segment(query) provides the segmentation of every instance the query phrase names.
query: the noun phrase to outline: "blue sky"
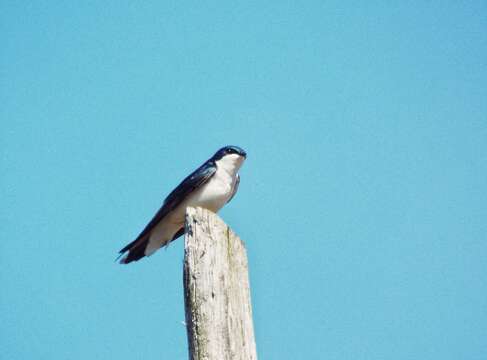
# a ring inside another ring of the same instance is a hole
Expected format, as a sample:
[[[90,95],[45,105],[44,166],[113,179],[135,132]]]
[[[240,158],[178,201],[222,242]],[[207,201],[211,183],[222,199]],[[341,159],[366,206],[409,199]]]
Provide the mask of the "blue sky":
[[[220,214],[247,244],[257,346],[260,359],[485,359],[487,355],[487,188],[487,7],[485,2],[288,2],[127,2],[41,3],[4,1],[0,6],[1,51],[0,64],[1,170],[0,249],[0,345],[4,359],[186,359],[187,352],[182,289],[182,240],[149,258],[125,267],[114,263],[117,251],[137,235],[175,185],[223,145],[236,144],[248,151],[238,195]]]

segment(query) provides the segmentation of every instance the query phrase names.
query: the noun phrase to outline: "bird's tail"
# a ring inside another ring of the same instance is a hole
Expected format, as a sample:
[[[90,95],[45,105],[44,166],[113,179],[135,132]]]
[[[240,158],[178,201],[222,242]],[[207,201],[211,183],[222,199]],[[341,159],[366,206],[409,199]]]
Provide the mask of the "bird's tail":
[[[146,256],[145,251],[147,247],[149,239],[149,236],[146,236],[135,240],[129,244],[119,251],[119,255],[116,260],[117,262],[120,258],[119,264],[127,264],[131,262],[140,260],[142,257]]]
[[[171,242],[183,235],[185,230],[182,226],[174,235],[169,241],[163,241],[159,243],[150,243],[150,232],[136,239],[119,251],[119,255],[116,260],[121,264],[127,264],[131,262],[140,260],[143,256],[149,256],[162,246],[167,245]]]

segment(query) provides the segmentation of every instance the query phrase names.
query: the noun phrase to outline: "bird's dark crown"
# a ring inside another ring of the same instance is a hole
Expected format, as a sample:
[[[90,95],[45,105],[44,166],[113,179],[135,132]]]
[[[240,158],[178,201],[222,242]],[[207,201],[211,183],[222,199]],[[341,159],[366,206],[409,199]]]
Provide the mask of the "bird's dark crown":
[[[225,146],[217,151],[213,157],[213,160],[218,160],[222,158],[226,155],[232,154],[236,154],[242,156],[243,156],[245,159],[247,155],[245,151],[241,148],[237,146]]]

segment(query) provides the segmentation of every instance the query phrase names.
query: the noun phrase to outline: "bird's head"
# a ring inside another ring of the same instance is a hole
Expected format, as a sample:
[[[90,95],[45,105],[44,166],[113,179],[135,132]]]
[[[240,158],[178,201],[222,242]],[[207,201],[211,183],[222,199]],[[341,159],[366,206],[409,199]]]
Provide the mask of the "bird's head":
[[[225,146],[217,151],[213,157],[213,161],[214,160],[218,167],[223,166],[227,171],[231,172],[236,172],[240,167],[246,158],[247,154],[243,149],[237,146]]]

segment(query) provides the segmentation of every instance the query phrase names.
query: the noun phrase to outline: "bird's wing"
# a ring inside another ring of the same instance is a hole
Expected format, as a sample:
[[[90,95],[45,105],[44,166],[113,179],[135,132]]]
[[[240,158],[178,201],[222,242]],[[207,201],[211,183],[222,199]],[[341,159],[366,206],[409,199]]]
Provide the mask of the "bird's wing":
[[[236,193],[238,189],[240,181],[240,177],[238,173],[236,176],[236,182],[234,186],[233,191],[231,196],[227,202],[228,203],[232,200]]]
[[[216,167],[213,161],[207,161],[182,181],[167,197],[164,201],[162,206],[151,220],[134,241],[129,244],[119,251],[123,253],[130,249],[135,243],[149,234],[152,229],[172,210],[176,208],[192,191],[204,184],[216,173]]]

